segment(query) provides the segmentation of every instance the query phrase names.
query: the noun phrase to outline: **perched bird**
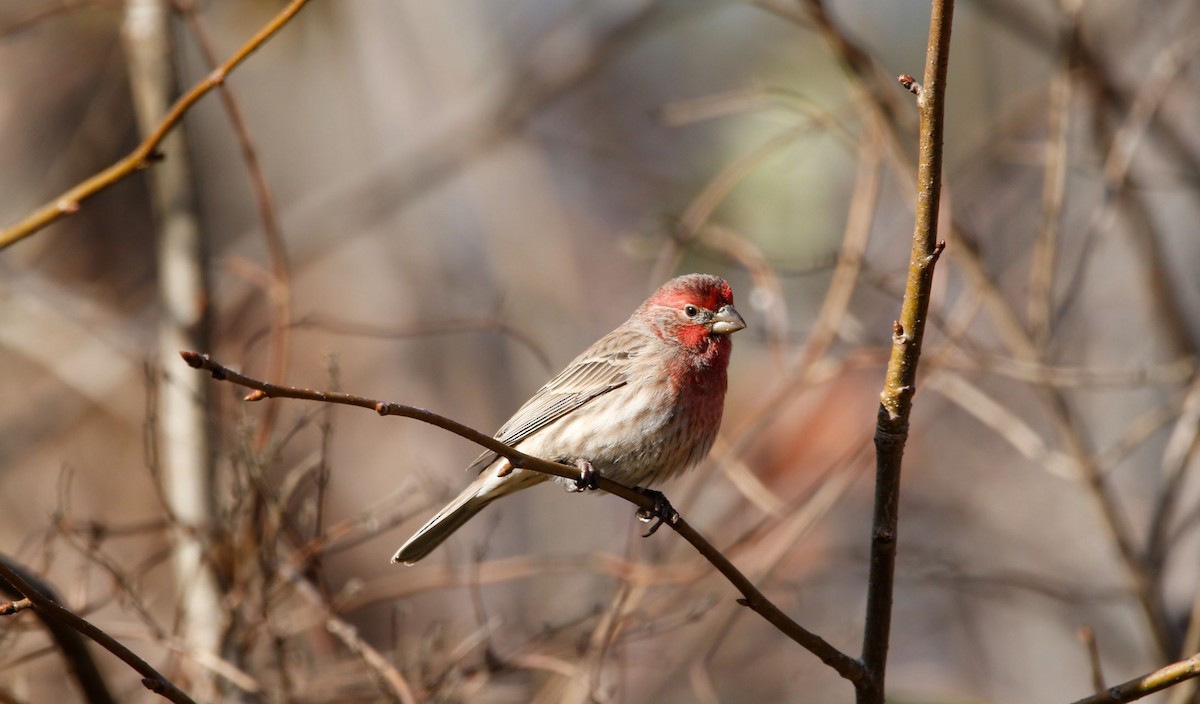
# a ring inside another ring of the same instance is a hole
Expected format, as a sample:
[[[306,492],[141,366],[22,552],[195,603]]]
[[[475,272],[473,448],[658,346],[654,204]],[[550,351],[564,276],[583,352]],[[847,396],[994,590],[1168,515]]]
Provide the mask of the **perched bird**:
[[[699,463],[710,450],[722,418],[732,334],[746,326],[734,305],[731,288],[721,277],[695,273],[668,281],[644,302],[627,321],[588,348],[530,398],[497,433],[495,438],[532,456],[576,466],[582,471],[574,489],[595,488],[598,475],[634,487],[663,481]],[[468,469],[480,471],[478,477],[458,496],[417,531],[396,553],[391,561],[412,564],[426,556],[485,506],[504,496],[552,478],[546,474],[516,468],[495,453],[485,452]]]

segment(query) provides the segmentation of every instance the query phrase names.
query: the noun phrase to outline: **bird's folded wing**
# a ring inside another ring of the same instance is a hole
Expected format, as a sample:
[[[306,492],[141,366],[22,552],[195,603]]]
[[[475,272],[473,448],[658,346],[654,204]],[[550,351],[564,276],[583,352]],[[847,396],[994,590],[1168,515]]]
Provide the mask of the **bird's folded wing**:
[[[527,437],[600,396],[625,385],[631,360],[637,354],[628,350],[614,350],[606,354],[603,346],[598,345],[600,354],[587,354],[578,358],[531,397],[496,434],[497,439],[507,444],[515,446]],[[467,469],[480,472],[498,457],[495,453],[485,452]]]

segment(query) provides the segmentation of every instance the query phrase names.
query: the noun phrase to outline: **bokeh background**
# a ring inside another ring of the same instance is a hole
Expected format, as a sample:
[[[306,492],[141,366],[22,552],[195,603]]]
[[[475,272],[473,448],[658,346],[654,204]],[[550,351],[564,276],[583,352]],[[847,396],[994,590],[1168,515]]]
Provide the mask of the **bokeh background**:
[[[213,92],[191,110],[160,161],[85,202],[79,212],[0,254],[0,545],[77,609],[192,691],[223,701],[852,702],[851,685],[734,601],[737,592],[668,529],[642,541],[629,504],[541,487],[495,505],[419,567],[388,565],[393,549],[469,479],[461,471],[478,452],[464,440],[416,422],[292,400],[242,404],[243,391],[189,371],[163,347],[164,293],[181,275],[159,263],[161,223],[182,211],[203,244],[207,284],[187,294],[208,320],[190,331],[221,362],[260,378],[420,405],[489,432],[577,352],[622,321],[665,278],[696,270],[727,276],[749,328],[736,336],[723,434],[708,463],[663,488],[681,512],[799,622],[852,655],[860,649],[871,505],[874,414],[911,244],[916,110],[894,75],[923,73],[927,2],[675,0],[456,2],[314,1],[227,80],[232,105]],[[941,258],[905,467],[888,693],[895,702],[1063,702],[1200,651],[1197,347],[1200,343],[1200,8],[1193,0],[960,0],[951,57]],[[0,221],[7,225],[128,153],[143,137],[134,103],[142,77],[131,47],[138,2],[3,0],[0,14]],[[204,46],[224,60],[284,6],[276,1],[168,2],[166,66],[185,89],[209,74]],[[0,699],[17,703],[83,700],[35,619],[27,614],[0,622]],[[204,415],[184,436],[201,441],[210,517],[194,525],[163,504],[174,442],[161,400],[183,383]],[[130,669],[94,648],[116,695],[149,701]],[[192,195],[170,203],[157,173],[181,173]],[[190,578],[178,553],[187,544],[202,552]],[[1182,686],[1151,701],[1193,702]]]

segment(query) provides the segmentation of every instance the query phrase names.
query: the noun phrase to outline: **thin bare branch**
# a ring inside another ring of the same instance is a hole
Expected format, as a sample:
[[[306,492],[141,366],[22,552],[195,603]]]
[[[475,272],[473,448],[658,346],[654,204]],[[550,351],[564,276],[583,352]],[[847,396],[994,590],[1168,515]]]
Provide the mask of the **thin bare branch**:
[[[283,576],[305,599],[321,610],[326,629],[345,645],[348,649],[360,658],[381,685],[381,689],[389,700],[401,704],[415,704],[417,699],[407,680],[403,676],[386,658],[359,635],[356,628],[335,614],[330,606],[316,587],[294,570],[286,569]]]
[[[1104,677],[1099,649],[1096,637],[1092,628],[1084,626],[1079,628],[1077,632],[1078,638],[1087,651],[1093,686],[1097,691],[1104,689]]]
[[[82,695],[89,704],[114,704],[115,700],[104,677],[84,639],[76,629],[36,609],[33,600],[27,597],[0,604],[0,616],[8,616],[33,608],[35,615],[39,618],[66,664],[66,669],[75,680]],[[4,555],[0,555],[0,562],[8,569],[18,574],[31,586],[53,601],[58,602],[62,600],[49,585],[14,560]],[[0,578],[0,594],[18,598],[23,593],[7,580]]]
[[[1200,675],[1200,653],[1187,659],[1172,664],[1155,671],[1076,701],[1072,704],[1119,704],[1140,699]]]
[[[22,594],[33,603],[33,607],[38,613],[67,625],[111,652],[143,676],[142,684],[149,690],[176,704],[195,704],[191,698],[141,658],[108,634],[36,589],[17,572],[4,562],[0,560],[0,577],[9,582]]]
[[[142,169],[151,165],[156,155],[156,149],[190,109],[203,97],[217,87],[254,52],[277,33],[307,4],[308,0],[293,0],[217,69],[195,85],[173,105],[161,123],[126,157],[60,195],[31,213],[22,220],[0,232],[0,250],[19,242],[64,217],[79,212],[82,202]]]
[[[291,319],[291,275],[288,256],[274,194],[258,155],[258,149],[250,133],[249,126],[240,102],[230,86],[222,83],[218,94],[240,148],[259,215],[271,271],[271,284],[267,290],[269,301],[273,309],[269,350],[269,378],[283,380],[287,378]],[[180,2],[176,3],[210,71],[218,68],[219,60],[208,31],[193,2]],[[273,405],[267,411],[258,428],[256,442],[259,450],[264,449],[274,427],[276,410]]]
[[[394,415],[418,420],[451,432],[507,459],[516,468],[532,470],[567,479],[578,478],[578,468],[540,459],[526,454],[472,428],[427,410],[345,393],[328,392],[271,384],[239,374],[196,352],[185,351],[180,354],[189,366],[208,371],[217,379],[252,389],[246,400],[255,401],[271,398],[291,398],[349,405],[372,410],[383,416]],[[724,576],[743,596],[738,602],[749,607],[790,638],[811,652],[849,681],[858,684],[866,676],[862,664],[795,622],[774,604],[717,549],[680,516],[677,520],[665,522],[689,543]],[[598,488],[648,510],[654,509],[654,500],[641,492],[601,476]]]
[[[1039,347],[1043,347],[1050,336],[1054,309],[1053,286],[1059,246],[1060,225],[1062,220],[1067,172],[1072,86],[1071,66],[1078,27],[1077,13],[1072,13],[1065,24],[1059,66],[1051,82],[1048,110],[1049,123],[1046,144],[1042,196],[1042,219],[1031,257],[1028,300],[1027,306],[1030,335]]]
[[[117,7],[118,0],[81,0],[69,1],[65,0],[59,4],[35,10],[26,15],[13,18],[5,18],[5,22],[0,22],[0,39],[4,39],[28,30],[48,20],[67,15],[83,10],[94,9],[113,9]]]

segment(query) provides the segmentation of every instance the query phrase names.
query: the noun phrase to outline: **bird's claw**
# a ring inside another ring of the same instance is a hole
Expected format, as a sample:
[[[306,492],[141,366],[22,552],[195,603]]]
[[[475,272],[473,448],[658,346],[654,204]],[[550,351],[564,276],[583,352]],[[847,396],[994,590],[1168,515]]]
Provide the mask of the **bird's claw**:
[[[652,509],[640,508],[635,515],[637,519],[644,523],[654,522],[644,537],[651,537],[665,522],[674,525],[678,523],[680,516],[667,499],[661,492],[637,487],[636,491],[650,498],[655,502]]]
[[[576,467],[580,470],[579,478],[566,485],[567,491],[572,492],[582,492],[588,490],[596,490],[599,486],[600,472],[593,466],[591,462],[582,458],[578,458],[575,462]]]

